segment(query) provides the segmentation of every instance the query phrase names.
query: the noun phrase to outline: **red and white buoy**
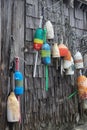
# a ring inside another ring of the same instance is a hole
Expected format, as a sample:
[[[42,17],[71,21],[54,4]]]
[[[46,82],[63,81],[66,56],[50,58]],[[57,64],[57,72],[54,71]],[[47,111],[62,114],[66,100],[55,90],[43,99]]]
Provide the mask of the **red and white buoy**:
[[[78,50],[74,56],[75,68],[78,69],[82,69],[84,67],[83,63],[83,59],[82,55]]]

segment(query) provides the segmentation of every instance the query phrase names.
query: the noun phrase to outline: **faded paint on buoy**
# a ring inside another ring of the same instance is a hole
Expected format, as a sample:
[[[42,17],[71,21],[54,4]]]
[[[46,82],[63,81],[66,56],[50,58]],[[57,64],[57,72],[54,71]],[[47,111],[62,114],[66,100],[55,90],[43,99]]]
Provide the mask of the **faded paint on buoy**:
[[[83,58],[80,52],[79,51],[77,52],[76,53],[74,56],[75,68],[78,69],[82,69],[84,67],[83,62]]]
[[[77,79],[77,83],[78,87],[79,97],[82,99],[87,99],[87,80],[86,76],[82,75],[80,75]]]
[[[60,57],[60,54],[59,50],[57,42],[56,44],[55,42],[52,46],[52,56],[53,58],[57,58]]]
[[[19,103],[14,93],[15,92],[11,92],[9,96],[8,95],[7,106],[7,121],[10,122],[19,122],[20,116],[20,108]]]
[[[48,20],[45,24],[44,27],[46,28],[47,32],[47,39],[53,39],[54,37],[54,31],[52,23]]]

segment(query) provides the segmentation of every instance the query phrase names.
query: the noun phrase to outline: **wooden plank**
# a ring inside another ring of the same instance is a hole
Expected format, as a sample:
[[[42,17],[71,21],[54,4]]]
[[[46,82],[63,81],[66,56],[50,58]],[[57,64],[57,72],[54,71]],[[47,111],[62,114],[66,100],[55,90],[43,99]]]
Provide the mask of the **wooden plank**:
[[[1,61],[1,0],[0,1],[0,63]]]
[[[33,17],[29,16],[26,16],[26,28],[35,29],[39,27],[39,23],[40,19],[38,18]]]
[[[26,40],[29,41],[33,41],[33,30],[28,28],[26,28]]]
[[[3,121],[0,121],[1,122],[0,127],[2,129],[8,128],[5,123],[6,123],[6,117],[5,119],[6,115],[5,116],[6,112],[5,114],[6,109],[6,105],[7,91],[8,88],[6,86],[8,85],[5,83],[9,82],[7,81],[8,77],[7,79],[8,73],[7,75],[8,60],[8,52],[9,44],[9,40],[11,33],[11,12],[12,2],[9,0],[10,1],[2,0],[0,2],[0,27],[1,25],[0,30],[0,61],[3,63],[1,63],[5,68],[4,67],[1,71],[2,71],[2,75],[0,81],[1,79],[1,90],[2,94],[1,99],[2,104],[3,104],[1,108],[2,108],[2,112],[1,119]],[[6,74],[4,72],[4,68],[5,70]],[[4,84],[4,89],[3,87]]]
[[[78,36],[84,35],[83,34],[83,30],[77,29],[75,30],[77,31],[75,31]]]
[[[24,1],[20,0],[20,1],[15,0],[17,1],[14,1],[14,20],[13,27],[14,25],[13,34],[15,40],[14,41],[15,49],[14,47],[15,51],[15,55],[20,57],[20,71],[24,72],[23,71],[24,67],[23,68],[24,63],[23,59],[24,57],[24,53],[23,55],[22,49],[24,46]]]
[[[34,63],[34,59],[33,61],[34,54],[32,53],[26,53],[25,55],[25,59],[26,63],[24,64],[29,65],[33,65]]]
[[[83,11],[80,9],[75,9],[75,18],[80,19],[78,20],[83,20]]]
[[[24,54],[22,50],[22,49],[24,46],[24,1],[22,0],[18,0],[20,1],[16,0],[12,2],[14,2],[13,14],[14,12],[13,17],[13,34],[12,34],[14,38],[14,44],[15,56],[19,56],[20,62],[19,70],[23,73],[24,76]],[[21,114],[22,112],[21,116],[22,120],[24,118],[22,117],[24,112],[23,105],[23,97],[21,97]],[[16,129],[18,129],[18,128],[22,130],[23,130],[23,123],[21,124],[16,125]]]
[[[71,8],[70,7],[69,12],[70,24],[71,26],[75,26],[75,22],[74,15],[74,10]]]
[[[26,3],[31,4],[35,3],[34,2],[34,0],[26,0]]]
[[[26,15],[30,16],[34,16],[35,12],[35,6],[33,4],[30,4],[26,5]]]
[[[87,16],[85,15],[87,15],[85,11],[84,10],[83,19],[83,23],[84,29],[87,29]]]
[[[83,29],[83,20],[76,19],[75,23],[77,28],[82,29]]]
[[[66,5],[65,3],[64,5],[64,15],[69,16],[69,10]]]

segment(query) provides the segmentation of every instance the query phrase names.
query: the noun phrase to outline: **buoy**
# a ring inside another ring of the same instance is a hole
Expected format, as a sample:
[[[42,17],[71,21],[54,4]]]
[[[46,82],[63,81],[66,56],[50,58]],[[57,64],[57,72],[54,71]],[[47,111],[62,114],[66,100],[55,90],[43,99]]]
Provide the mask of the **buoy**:
[[[46,28],[47,32],[47,39],[53,39],[54,37],[54,31],[52,23],[48,20],[45,24],[44,27]]]
[[[53,58],[57,58],[60,57],[60,54],[59,50],[57,42],[56,44],[55,42],[52,46],[52,56]]]
[[[40,16],[40,19],[39,28],[36,30],[34,38],[34,49],[36,49],[37,50],[36,53],[34,66],[33,77],[37,76],[36,75],[37,64],[38,54],[38,50],[42,49],[41,48],[43,43],[44,35],[44,30],[42,28],[42,22],[43,16]]]
[[[24,93],[23,80],[23,76],[21,72],[19,70],[19,57],[15,57],[15,63],[16,67],[14,75],[15,83],[15,87],[14,91],[16,95],[22,95]]]
[[[11,92],[9,96],[8,95],[7,104],[7,121],[10,122],[19,122],[20,116],[20,110],[19,103],[14,93],[15,92]]]
[[[74,70],[75,66],[74,68],[74,62],[72,56],[71,59],[71,66],[67,69],[66,70],[66,75],[74,75]]]
[[[75,68],[78,69],[82,69],[84,67],[83,62],[83,58],[80,52],[79,51],[77,52],[76,53],[74,56]]]
[[[58,47],[59,48],[60,56],[63,57],[67,56],[68,52],[68,48],[62,43],[60,43]]]
[[[50,45],[46,42],[45,42],[42,47],[41,51],[42,63],[47,65],[51,63],[51,50]]]
[[[64,69],[68,69],[71,65],[72,64],[71,59],[71,53],[68,49],[68,52],[66,56],[64,58]]]
[[[36,29],[34,37],[34,49],[39,50],[41,49],[43,42],[43,29],[41,28],[37,28],[39,29]]]
[[[86,76],[82,75],[80,75],[77,79],[77,83],[78,87],[79,97],[82,99],[87,99],[87,80]]]
[[[84,99],[82,103],[83,103],[83,109],[87,110],[87,99]]]

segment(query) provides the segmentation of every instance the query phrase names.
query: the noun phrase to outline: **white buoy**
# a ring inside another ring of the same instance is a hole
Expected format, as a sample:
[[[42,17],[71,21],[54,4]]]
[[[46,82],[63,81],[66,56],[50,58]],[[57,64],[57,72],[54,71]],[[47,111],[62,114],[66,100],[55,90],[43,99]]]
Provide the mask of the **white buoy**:
[[[48,20],[45,24],[44,27],[45,29],[46,27],[47,33],[47,39],[53,39],[54,37],[54,31],[52,23]]]
[[[14,93],[15,92],[10,92],[12,93],[8,96],[7,105],[7,121],[10,122],[19,122],[20,116],[20,106],[18,101]]]
[[[83,62],[83,58],[80,52],[78,50],[74,56],[75,68],[78,69],[82,69],[84,67]]]
[[[57,43],[54,43],[52,47],[52,56],[53,58],[57,58],[61,56],[60,55],[58,45]]]

